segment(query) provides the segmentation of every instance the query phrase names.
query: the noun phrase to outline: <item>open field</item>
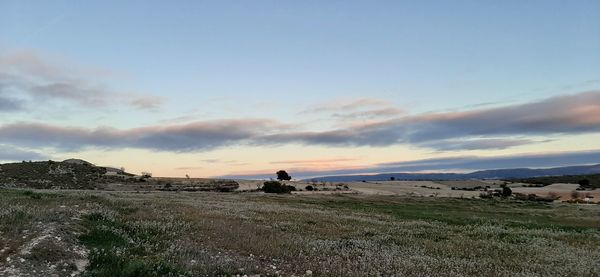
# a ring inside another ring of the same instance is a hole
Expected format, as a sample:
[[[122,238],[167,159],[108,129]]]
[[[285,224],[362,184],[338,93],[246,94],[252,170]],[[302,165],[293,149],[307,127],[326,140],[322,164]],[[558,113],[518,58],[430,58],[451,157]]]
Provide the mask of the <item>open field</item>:
[[[299,190],[303,190],[307,185],[311,185],[320,190],[316,192],[308,192],[304,191],[294,192],[297,194],[320,194],[343,193],[373,195],[442,197],[465,198],[479,197],[483,190],[462,190],[478,187],[489,187],[489,189],[500,189],[500,184],[506,183],[502,181],[484,180],[467,180],[465,181],[389,181],[367,182],[344,182],[322,183],[314,183],[297,181],[285,183],[294,186]],[[533,194],[543,197],[553,194],[561,197],[556,201],[564,201],[572,198],[571,193],[580,186],[576,184],[554,184],[541,187],[524,187],[524,183],[508,183],[507,186],[511,187],[514,193]],[[244,180],[236,180],[239,184],[239,191],[248,191],[255,190],[261,186],[264,181]],[[581,198],[588,196],[590,202],[600,202],[600,189],[579,191]],[[346,185],[349,189],[346,191],[335,190]]]
[[[224,193],[208,192],[178,192],[34,191],[3,189],[0,194],[0,276],[170,276],[237,275],[235,274],[342,276],[390,274],[413,276],[600,276],[600,205],[519,202],[508,200],[494,200],[351,194],[309,194],[271,195],[255,192]]]

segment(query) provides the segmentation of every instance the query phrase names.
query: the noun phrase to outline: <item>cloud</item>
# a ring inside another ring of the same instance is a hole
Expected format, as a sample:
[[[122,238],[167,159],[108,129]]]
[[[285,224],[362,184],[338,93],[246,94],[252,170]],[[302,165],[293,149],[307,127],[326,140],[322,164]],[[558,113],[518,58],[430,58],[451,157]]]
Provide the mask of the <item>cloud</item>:
[[[0,92],[10,90],[11,94],[18,94],[27,98],[32,102],[64,101],[81,105],[87,108],[113,106],[124,104],[140,109],[156,109],[164,103],[164,99],[156,96],[114,90],[110,88],[96,83],[90,80],[107,74],[98,70],[83,69],[79,67],[67,66],[43,57],[37,52],[33,51],[21,50],[0,55]]]
[[[405,113],[405,111],[393,106],[389,101],[373,98],[359,98],[361,99],[349,100],[338,100],[320,104],[302,111],[298,114],[326,114],[332,118],[336,118],[343,124],[357,120],[384,118],[391,118],[399,116]]]
[[[269,135],[262,138],[265,142],[280,143],[296,143],[312,145],[349,146],[384,146],[403,143],[435,148],[444,148],[443,139],[453,144],[450,148],[458,149],[461,144],[457,143],[457,139],[472,139],[462,144],[467,148],[480,149],[488,146],[493,149],[506,148],[511,146],[527,144],[527,140],[511,140],[504,137],[509,136],[540,135],[587,133],[600,131],[600,91],[592,91],[583,93],[553,97],[537,102],[493,108],[454,112],[433,113],[401,117],[358,124],[345,128],[316,132],[303,131],[288,133]]]
[[[188,124],[144,127],[125,130],[120,130],[112,128],[101,128],[91,129],[75,127],[63,127],[37,123],[17,123],[0,126],[0,142],[5,142],[26,147],[51,147],[63,150],[76,150],[87,147],[108,148],[121,148],[126,147],[179,152],[208,150],[232,144],[241,144],[267,130],[285,128],[285,126],[274,121],[257,119],[247,119],[243,120],[221,120],[196,122]]]
[[[130,102],[131,105],[138,108],[138,109],[155,110],[159,108],[164,104],[165,100],[165,99],[161,97],[151,96],[147,96],[143,97],[139,97],[131,101]]]
[[[361,99],[349,100],[338,100],[320,104],[310,108],[304,110],[300,113],[316,113],[336,111],[349,111],[358,110],[366,107],[381,106],[388,106],[391,104],[389,102],[384,100],[373,98],[359,98]]]
[[[344,119],[353,119],[366,118],[371,119],[385,117],[393,117],[401,115],[405,113],[404,110],[396,108],[390,107],[385,107],[383,108],[379,108],[367,110],[350,112],[342,113],[335,113],[331,116]]]
[[[296,178],[308,178],[321,176],[364,174],[387,173],[415,172],[426,171],[444,171],[467,172],[479,170],[496,169],[519,168],[527,167],[532,168],[541,168],[578,165],[598,164],[600,161],[600,150],[591,150],[588,151],[558,152],[541,154],[535,153],[489,157],[477,156],[460,156],[420,160],[383,163],[365,167],[344,169],[324,170],[287,170],[290,174]],[[238,178],[265,179],[273,176],[273,174],[241,174],[221,176],[225,178]],[[274,170],[267,170],[264,172],[269,172]]]
[[[595,164],[600,163],[600,150],[591,150],[587,151],[560,152],[548,153],[538,153],[498,156],[491,157],[471,156],[463,156],[412,161],[408,161],[385,163],[378,164],[374,169],[379,170],[383,170],[388,172],[395,171],[412,171],[435,170],[475,170],[492,169],[515,168],[526,167],[539,168],[572,165]]]
[[[335,163],[352,161],[356,161],[358,159],[352,158],[333,158],[329,159],[324,159],[302,160],[292,160],[274,161],[269,163],[272,164],[286,164],[305,165],[317,164],[330,163]]]
[[[0,144],[0,161],[12,161],[35,160],[43,160],[48,159],[48,156],[38,153],[33,151],[23,150],[11,145]]]
[[[495,149],[495,150],[506,149],[512,147],[529,144],[537,142],[529,139],[504,139],[500,138],[498,139],[461,139],[439,140],[421,143],[420,142],[419,146],[445,151],[458,150],[473,150],[486,149],[490,150]]]
[[[10,112],[19,111],[23,109],[24,108],[22,100],[14,99],[0,95],[0,112]]]
[[[380,147],[399,144],[404,144],[433,149],[443,150],[505,149],[510,147],[543,142],[525,138],[534,135],[546,135],[591,133],[600,131],[600,92],[595,91],[555,97],[532,103],[492,108],[453,112],[433,113],[384,119],[352,124],[348,127],[322,131],[296,130],[289,125],[272,120],[258,119],[235,119],[192,122],[188,124],[167,124],[121,130],[110,128],[81,128],[65,127],[36,123],[17,123],[0,126],[0,142],[35,147],[47,146],[63,149],[77,149],[87,147],[105,147],[109,148],[128,147],[178,152],[208,150],[229,145],[275,145],[290,144],[317,145],[341,147],[367,146]]]
[[[199,170],[204,168],[202,167],[178,167],[174,169],[180,171],[189,170]]]

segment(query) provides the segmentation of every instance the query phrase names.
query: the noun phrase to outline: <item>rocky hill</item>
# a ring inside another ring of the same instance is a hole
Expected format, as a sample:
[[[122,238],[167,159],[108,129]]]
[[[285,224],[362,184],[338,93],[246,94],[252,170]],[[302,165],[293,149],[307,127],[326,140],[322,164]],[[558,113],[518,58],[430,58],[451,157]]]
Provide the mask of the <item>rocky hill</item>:
[[[83,189],[151,191],[161,190],[166,191],[234,191],[240,186],[237,182],[229,180],[174,178],[157,178],[145,176],[136,176],[118,169],[96,166],[89,162],[77,159],[71,159],[60,162],[52,161],[43,161],[0,164],[0,187],[9,188],[59,189]]]
[[[106,175],[106,168],[94,166],[93,164],[80,160],[82,162],[74,162],[74,160],[68,160],[63,162],[47,161],[0,164],[0,186],[9,187],[23,187],[43,189],[48,189],[53,188],[58,189],[62,188],[77,189],[89,189],[94,188],[95,184],[112,181],[110,177]]]

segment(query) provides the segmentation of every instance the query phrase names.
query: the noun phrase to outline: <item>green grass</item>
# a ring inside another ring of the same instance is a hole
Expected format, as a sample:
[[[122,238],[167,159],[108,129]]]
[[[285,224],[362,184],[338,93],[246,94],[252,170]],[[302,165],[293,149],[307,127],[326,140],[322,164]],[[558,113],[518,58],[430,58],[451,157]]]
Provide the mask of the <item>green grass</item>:
[[[85,216],[83,224],[89,231],[79,237],[80,241],[87,247],[92,249],[89,257],[90,263],[85,276],[183,276],[184,272],[176,268],[174,264],[163,263],[160,259],[160,253],[165,250],[167,238],[168,234],[164,234],[154,228],[135,228],[135,226],[128,225],[126,220],[120,217],[111,219],[100,213],[93,213]],[[123,215],[130,214],[138,209],[125,207],[119,209]]]
[[[382,197],[375,201],[361,201],[343,196],[326,201],[319,200],[313,201],[307,201],[307,203],[328,208],[353,210],[361,212],[389,214],[399,219],[436,221],[454,225],[490,224],[501,224],[514,227],[531,228],[547,228],[572,231],[595,231],[600,225],[600,218],[589,217],[576,219],[559,216],[563,210],[571,210],[573,206],[542,203],[523,202],[507,200],[457,199],[406,198],[390,197]]]

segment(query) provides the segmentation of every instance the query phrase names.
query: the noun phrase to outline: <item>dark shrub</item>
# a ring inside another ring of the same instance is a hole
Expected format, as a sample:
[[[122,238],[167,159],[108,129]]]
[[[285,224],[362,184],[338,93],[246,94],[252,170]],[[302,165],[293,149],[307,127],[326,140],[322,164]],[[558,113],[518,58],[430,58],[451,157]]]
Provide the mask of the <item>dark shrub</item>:
[[[590,186],[590,181],[587,179],[581,179],[583,180],[579,180],[578,183],[581,187],[585,188]]]
[[[395,177],[391,176],[393,177],[390,177],[390,181],[395,181]]]
[[[512,195],[512,190],[507,186],[503,186],[502,189],[502,196],[507,197]]]
[[[286,185],[281,183],[277,181],[265,181],[263,185],[262,190],[266,193],[290,193],[291,191],[295,191],[295,187]]]
[[[313,191],[314,189],[312,185],[308,185],[304,188],[308,191]]]

